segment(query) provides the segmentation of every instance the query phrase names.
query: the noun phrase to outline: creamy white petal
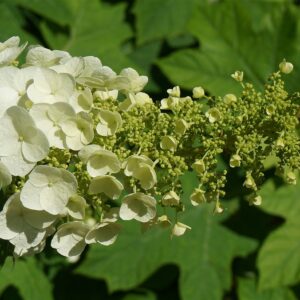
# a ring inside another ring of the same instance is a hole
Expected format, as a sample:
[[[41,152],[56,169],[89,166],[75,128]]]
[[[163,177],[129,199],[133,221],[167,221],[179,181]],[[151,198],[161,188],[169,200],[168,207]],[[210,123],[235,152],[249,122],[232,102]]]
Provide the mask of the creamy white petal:
[[[116,240],[121,228],[119,224],[113,223],[101,223],[87,233],[85,240],[87,244],[96,243],[102,244],[103,245],[108,246],[114,243]]]
[[[103,193],[108,197],[112,199],[118,199],[121,194],[121,193],[124,188],[121,182],[116,179],[115,177],[107,175],[103,175],[105,176],[99,176],[92,179],[89,188],[89,193],[92,194],[96,194]]]

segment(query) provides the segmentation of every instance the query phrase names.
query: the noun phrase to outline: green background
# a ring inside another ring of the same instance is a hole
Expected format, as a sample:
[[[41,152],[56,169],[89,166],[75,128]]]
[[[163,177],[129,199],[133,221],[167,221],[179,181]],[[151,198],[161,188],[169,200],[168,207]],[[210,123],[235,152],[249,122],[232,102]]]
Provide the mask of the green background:
[[[262,190],[263,204],[260,208],[249,206],[245,200],[242,189],[242,180],[237,172],[230,171],[227,187],[227,198],[223,201],[226,211],[220,216],[213,215],[212,207],[208,205],[191,209],[188,196],[197,181],[193,173],[186,174],[182,179],[185,192],[183,199],[187,207],[182,221],[193,227],[184,237],[169,239],[170,232],[162,229],[153,230],[141,235],[138,224],[124,224],[124,230],[114,245],[108,248],[98,245],[89,248],[78,262],[70,263],[48,247],[45,252],[32,258],[14,261],[10,258],[5,260],[0,271],[0,299],[25,300],[71,299],[168,300],[207,300],[230,299],[253,300],[287,300],[300,299],[300,202],[299,195],[300,185],[286,186],[272,178],[274,171],[271,167],[267,172],[267,180]],[[183,93],[188,95],[193,87],[200,85],[212,94],[222,96],[228,93],[240,93],[239,87],[229,75],[237,70],[244,70],[245,79],[254,83],[257,88],[261,89],[269,74],[277,69],[280,61],[285,58],[294,64],[296,70],[286,78],[288,90],[299,90],[300,80],[300,7],[296,2],[281,0],[210,0],[136,0],[132,1],[66,0],[1,0],[0,5],[0,40],[3,41],[13,35],[19,35],[23,42],[27,41],[32,45],[40,44],[52,49],[62,49],[79,56],[90,55],[98,56],[104,64],[119,72],[122,68],[131,66],[150,78],[146,91],[156,100],[166,96],[166,89],[178,84],[183,88]],[[0,242],[0,259],[10,250],[5,243]]]

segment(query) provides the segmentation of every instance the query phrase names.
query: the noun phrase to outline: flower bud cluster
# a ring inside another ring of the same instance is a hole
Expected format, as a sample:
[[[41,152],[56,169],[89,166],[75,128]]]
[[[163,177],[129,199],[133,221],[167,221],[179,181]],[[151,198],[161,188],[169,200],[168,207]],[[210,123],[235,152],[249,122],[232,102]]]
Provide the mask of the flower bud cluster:
[[[144,229],[151,227],[169,227],[171,236],[181,236],[191,227],[178,221],[178,215],[183,212],[187,205],[197,206],[207,202],[215,202],[214,213],[221,213],[223,209],[220,200],[224,197],[227,170],[220,168],[220,161],[226,159],[230,168],[241,168],[245,175],[244,187],[250,191],[250,204],[259,205],[263,199],[259,194],[259,188],[263,180],[264,162],[272,154],[278,158],[277,171],[288,183],[295,184],[300,164],[300,144],[298,133],[299,96],[286,93],[279,72],[272,74],[263,93],[255,91],[252,85],[243,83],[243,72],[236,72],[232,77],[244,87],[242,95],[227,94],[223,98],[206,96],[204,89],[200,86],[193,88],[192,95],[183,97],[178,86],[167,90],[166,98],[156,101],[142,91],[148,80],[131,68],[124,69],[118,74],[95,57],[73,57],[65,51],[50,50],[40,46],[31,47],[27,52],[25,63],[17,68],[15,61],[26,45],[20,46],[18,36],[0,44],[0,188],[5,197],[0,214],[0,238],[7,241],[14,246],[14,254],[18,256],[34,254],[43,250],[47,239],[51,237],[51,246],[65,257],[78,257],[89,244],[96,243],[106,246],[113,244],[117,240],[123,221],[135,220],[141,223]],[[198,176],[199,184],[191,194],[188,203],[182,196],[181,176],[187,171],[192,171]],[[284,61],[279,70],[286,74],[292,71],[291,64]]]

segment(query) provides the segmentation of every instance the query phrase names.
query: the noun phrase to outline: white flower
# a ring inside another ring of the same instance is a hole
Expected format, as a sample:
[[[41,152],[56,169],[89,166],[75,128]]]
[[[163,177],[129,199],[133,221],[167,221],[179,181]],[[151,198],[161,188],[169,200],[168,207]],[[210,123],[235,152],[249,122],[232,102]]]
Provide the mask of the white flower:
[[[164,206],[178,206],[180,202],[180,197],[173,191],[169,191],[168,193],[163,196],[161,201]]]
[[[111,90],[117,89],[113,87],[110,87],[110,82],[116,77],[116,73],[110,68],[106,66],[102,66],[100,62],[100,65],[91,68],[90,69],[91,65],[89,66],[90,70],[83,71],[83,74],[81,74],[81,77],[77,78],[77,82],[78,82],[83,85],[85,85],[91,88],[95,88],[101,90],[107,91],[108,89]]]
[[[121,182],[118,181],[115,177],[108,175],[104,175],[102,176],[98,176],[92,179],[89,188],[89,193],[92,194],[96,194],[103,193],[108,197],[112,199],[118,199],[120,195],[124,188]]]
[[[173,109],[179,104],[180,98],[170,96],[170,97],[162,99],[161,102],[160,109],[165,110],[171,110]]]
[[[151,159],[144,155],[132,155],[125,160],[122,166],[124,169],[124,174],[127,176],[133,176],[134,172],[139,168],[140,163],[145,163],[151,166],[153,165],[153,161]]]
[[[62,121],[60,125],[61,129],[65,136],[65,143],[69,149],[77,151],[81,149],[86,145],[92,142],[94,138],[93,121],[89,114],[84,112],[80,112],[74,117],[69,118]]]
[[[23,207],[20,201],[20,194],[16,193],[9,198],[5,204],[4,208],[0,213],[0,238],[8,241],[15,246],[16,250],[20,255],[24,255],[25,250],[39,245],[47,235],[47,228],[55,221],[54,217],[44,212],[40,212],[32,211]],[[23,253],[21,253],[21,249],[23,249]]]
[[[50,67],[55,65],[58,64],[61,59],[65,58],[69,58],[71,57],[69,53],[64,51],[54,50],[53,51],[48,49],[41,46],[35,46],[30,48],[26,56],[26,61],[25,66],[29,66]]]
[[[11,183],[12,179],[12,177],[9,171],[5,165],[0,161],[0,190],[7,186]]]
[[[47,136],[50,146],[54,146],[61,149],[68,148],[66,141],[66,133],[62,130],[62,126],[67,119],[72,119],[77,117],[72,107],[67,103],[59,102],[51,105],[44,103],[38,104],[34,104],[30,111],[30,114],[33,118],[36,124],[44,133]],[[74,135],[81,137],[80,133],[76,130]],[[67,131],[67,126],[68,125],[64,126],[65,131]],[[76,123],[76,118],[74,122]],[[72,125],[72,129],[74,128]]]
[[[75,78],[80,77],[80,76],[84,69],[84,59],[81,57],[70,57],[60,60],[59,64],[56,64],[50,68],[58,73],[63,73],[68,74]]]
[[[19,105],[24,105],[27,98],[26,92],[28,84],[32,78],[35,72],[35,68],[25,68],[21,69],[11,66],[9,66],[0,68],[0,118],[8,108],[12,106]]]
[[[49,150],[49,144],[47,139],[43,132],[37,128],[33,120],[27,111],[20,107],[14,106],[9,108],[0,120],[0,156],[3,163],[8,169],[11,174],[15,176],[25,176],[34,167],[35,163],[45,158]]]
[[[169,95],[169,96],[179,98],[180,96],[180,87],[178,86],[173,87],[172,89],[168,89],[167,92]]]
[[[118,112],[114,111],[114,112],[108,110],[104,110],[100,109],[98,115],[99,119],[99,123],[97,125],[96,130],[99,135],[104,136],[110,136],[115,134],[118,129],[122,126],[122,120],[121,116]]]
[[[143,189],[147,190],[152,188],[157,182],[157,178],[156,173],[154,169],[154,164],[152,160],[147,157],[143,155],[132,155],[123,163],[124,173],[127,176],[131,176],[139,180],[140,183]]]
[[[81,90],[76,89],[74,93],[70,99],[70,105],[72,106],[76,113],[84,111],[85,112],[90,112],[92,108],[93,102],[93,96],[90,89],[87,87],[83,88],[85,89],[79,89]]]
[[[65,213],[71,216],[72,218],[80,220],[84,219],[85,215],[85,210],[87,206],[86,200],[82,197],[78,195],[75,194],[70,197],[65,209]]]
[[[37,166],[30,174],[28,179],[21,191],[21,201],[24,207],[34,210],[45,211],[51,214],[56,215],[63,213],[68,203],[69,198],[75,194],[77,190],[77,181],[73,174],[63,169],[46,166]]]
[[[124,68],[117,77],[111,80],[110,87],[113,89],[117,89],[123,91],[123,92],[134,93],[140,92],[148,82],[148,77],[146,76],[140,76],[137,71],[131,68]]]
[[[126,220],[130,220],[134,219],[143,223],[147,222],[154,218],[156,214],[156,200],[152,197],[142,193],[138,192],[134,193],[128,195],[123,198],[119,213],[121,219]]]
[[[108,210],[109,211],[104,211],[102,217],[102,222],[115,222],[117,221],[119,216],[119,212],[120,208],[118,207],[113,207]]]
[[[118,90],[104,91],[103,91],[98,90],[94,92],[93,96],[101,101],[105,101],[110,99],[112,100],[116,100],[118,96]]]
[[[192,165],[192,167],[197,173],[198,174],[200,175],[205,172],[206,169],[205,164],[203,160],[204,159],[199,159],[195,161]]]
[[[85,224],[78,221],[66,223],[59,227],[51,242],[51,247],[57,250],[59,254],[68,257],[72,257],[80,255],[83,251],[86,245],[85,241],[85,237],[89,230],[89,227]]]
[[[178,142],[174,137],[170,136],[163,136],[160,143],[160,147],[164,150],[166,150],[175,151],[177,147]]]
[[[175,132],[176,133],[180,135],[184,135],[188,128],[189,128],[189,124],[183,119],[180,119],[176,121],[174,130]]]
[[[119,225],[115,223],[104,222],[99,224],[98,224],[92,229],[88,232],[86,236],[85,241],[87,244],[97,243],[101,244],[105,246],[109,246],[115,242],[120,231],[120,225]]]
[[[187,229],[191,230],[191,227],[187,225],[180,222],[177,222],[174,226],[172,230],[172,236],[179,236],[183,235],[186,231]]]
[[[117,156],[112,152],[108,150],[102,149],[97,145],[88,145],[81,149],[79,153],[79,156],[82,161],[87,164],[87,170],[91,177],[95,177],[112,173],[117,173],[121,170],[121,165],[119,160]]]
[[[27,43],[23,44],[24,45],[19,46],[20,41],[20,37],[14,36],[2,43],[0,41],[0,66],[7,65],[11,64],[19,55],[24,49],[26,47]]]
[[[235,71],[232,75],[231,73],[231,77],[236,80],[236,81],[241,82],[243,81],[243,77],[244,75],[242,71]]]
[[[143,92],[139,92],[135,94],[131,93],[129,93],[127,97],[124,101],[120,103],[119,108],[124,111],[128,111],[129,110],[136,105],[143,106],[147,104],[152,104],[153,102],[153,101],[149,96],[149,95]]]
[[[205,191],[201,190],[203,189],[197,188],[199,189],[195,189],[195,190],[191,195],[190,197],[191,203],[193,206],[198,206],[198,205],[206,202],[207,201],[205,195]]]
[[[89,159],[93,154],[99,150],[103,150],[104,149],[100,146],[95,144],[91,144],[84,147],[79,151],[78,155],[82,162],[86,164],[88,164],[87,163]]]
[[[75,90],[75,81],[70,75],[66,74],[59,74],[51,69],[43,68],[39,68],[36,72],[33,78],[33,83],[28,87],[27,92],[28,98],[34,103],[45,103],[52,104],[58,102],[68,102],[72,96]]]
[[[212,108],[208,110],[205,114],[205,115],[208,119],[210,123],[212,123],[216,122],[220,120],[222,116],[220,112],[217,108]]]

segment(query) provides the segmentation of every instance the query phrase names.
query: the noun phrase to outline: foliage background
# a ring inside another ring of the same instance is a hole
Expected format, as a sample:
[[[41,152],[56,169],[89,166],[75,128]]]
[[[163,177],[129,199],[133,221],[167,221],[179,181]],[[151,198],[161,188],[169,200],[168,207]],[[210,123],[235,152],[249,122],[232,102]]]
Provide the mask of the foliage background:
[[[169,231],[155,230],[142,235],[136,224],[124,225],[124,232],[113,246],[108,248],[99,246],[91,247],[77,263],[70,263],[49,249],[36,257],[14,261],[8,257],[0,271],[0,299],[48,300],[53,299],[183,300],[207,300],[230,299],[253,300],[289,300],[300,299],[300,213],[299,186],[285,186],[278,180],[273,179],[274,170],[266,165],[267,179],[262,192],[264,202],[261,208],[251,207],[245,202],[240,173],[230,170],[225,202],[226,212],[220,216],[214,216],[209,205],[191,210],[187,196],[197,182],[193,173],[186,174],[182,179],[185,189],[184,199],[187,208],[182,220],[194,228],[182,238],[169,239]],[[114,68],[118,73],[123,67],[134,67],[141,73],[149,76],[150,82],[146,89],[156,101],[166,95],[165,90],[175,84],[182,86],[186,95],[193,86],[201,85],[210,93],[222,96],[230,92],[240,93],[239,87],[229,76],[236,70],[244,70],[246,80],[252,81],[259,90],[270,73],[278,68],[278,63],[284,58],[293,62],[295,70],[287,79],[287,90],[299,90],[300,74],[300,8],[295,1],[275,0],[126,0],[0,0],[0,40],[4,40],[15,34],[31,44],[40,44],[50,48],[67,50],[73,55],[92,55],[100,57],[103,63]],[[0,259],[9,251],[5,245],[0,243]],[[224,162],[220,167],[228,168]]]

